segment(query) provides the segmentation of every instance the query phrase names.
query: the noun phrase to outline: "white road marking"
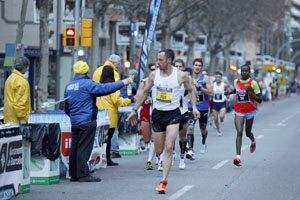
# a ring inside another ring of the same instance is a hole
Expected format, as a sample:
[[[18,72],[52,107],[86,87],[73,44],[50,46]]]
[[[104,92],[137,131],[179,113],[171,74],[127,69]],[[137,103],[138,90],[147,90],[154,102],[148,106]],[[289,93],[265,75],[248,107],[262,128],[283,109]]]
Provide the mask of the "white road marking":
[[[228,161],[229,160],[224,160],[220,162],[211,169],[218,169],[225,165]]]
[[[220,162],[219,163],[212,167],[212,169],[218,169],[224,166],[228,161],[229,160],[224,160]],[[241,149],[241,151],[243,151],[249,148],[251,146],[249,145],[244,145]],[[264,135],[259,135],[254,138],[259,139],[265,138],[264,137]]]
[[[194,187],[194,185],[187,185],[185,186],[181,189],[179,190],[171,196],[170,197],[169,199],[172,200],[178,199],[180,197],[185,193]]]
[[[296,116],[299,112],[300,111],[298,111],[294,113],[289,115],[289,116],[285,118],[276,124],[276,126],[286,126],[286,124],[285,123],[290,119]]]
[[[261,139],[265,136],[263,135],[259,135],[254,138],[258,139]]]
[[[279,129],[272,128],[274,129],[270,128],[266,128],[266,129],[261,130],[264,131],[278,131]]]
[[[287,125],[283,123],[285,122],[280,122],[275,125],[278,126],[283,127]]]

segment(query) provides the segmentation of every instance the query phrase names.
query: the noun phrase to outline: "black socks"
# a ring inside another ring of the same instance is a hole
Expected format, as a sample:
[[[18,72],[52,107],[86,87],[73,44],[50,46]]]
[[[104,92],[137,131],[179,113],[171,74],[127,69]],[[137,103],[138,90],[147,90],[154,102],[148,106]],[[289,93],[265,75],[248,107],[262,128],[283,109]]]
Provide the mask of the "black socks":
[[[194,135],[192,134],[188,134],[187,137],[187,141],[189,149],[193,149],[194,141]]]

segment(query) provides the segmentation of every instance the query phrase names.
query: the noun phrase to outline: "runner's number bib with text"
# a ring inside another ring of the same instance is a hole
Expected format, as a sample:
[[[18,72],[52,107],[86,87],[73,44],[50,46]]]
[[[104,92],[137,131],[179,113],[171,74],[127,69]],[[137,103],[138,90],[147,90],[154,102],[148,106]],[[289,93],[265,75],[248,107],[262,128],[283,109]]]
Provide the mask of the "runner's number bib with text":
[[[171,103],[173,98],[173,92],[172,88],[168,88],[162,87],[157,86],[156,93],[156,97],[157,101],[164,102],[166,102]]]
[[[244,93],[242,94],[237,94],[238,102],[249,102],[249,98],[248,94]]]
[[[222,100],[222,93],[216,93],[214,96],[215,100]]]

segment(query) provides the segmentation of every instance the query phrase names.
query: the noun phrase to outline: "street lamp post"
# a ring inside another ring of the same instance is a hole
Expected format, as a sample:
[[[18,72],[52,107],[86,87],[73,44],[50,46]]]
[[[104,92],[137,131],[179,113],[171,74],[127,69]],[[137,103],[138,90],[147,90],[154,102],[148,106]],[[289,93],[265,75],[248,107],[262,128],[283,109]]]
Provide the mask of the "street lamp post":
[[[57,1],[57,11],[56,28],[56,92],[55,99],[57,102],[60,98],[60,63],[60,56],[61,40],[61,36],[60,38],[61,32],[61,2],[59,1]],[[55,108],[58,109],[58,108],[59,107]]]
[[[130,68],[134,68],[135,56],[136,46],[135,48],[136,43],[137,31],[137,25],[134,19],[131,23],[131,29],[130,46]]]
[[[80,4],[81,0],[76,0],[75,3],[75,29],[77,32],[75,39],[75,44],[78,44],[74,47],[73,54],[73,63],[75,63],[78,59],[78,54],[77,50],[78,52],[79,38],[79,33],[78,35],[79,28],[80,12]]]

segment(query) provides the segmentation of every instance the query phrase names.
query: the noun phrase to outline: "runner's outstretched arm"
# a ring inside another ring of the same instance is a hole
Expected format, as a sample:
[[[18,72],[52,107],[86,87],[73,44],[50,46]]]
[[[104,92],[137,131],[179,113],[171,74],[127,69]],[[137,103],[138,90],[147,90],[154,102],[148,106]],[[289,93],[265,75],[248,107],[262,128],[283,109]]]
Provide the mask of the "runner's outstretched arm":
[[[152,72],[149,76],[149,77],[143,90],[141,89],[138,90],[136,96],[134,97],[135,99],[135,104],[132,109],[132,111],[126,120],[127,121],[131,124],[134,125],[137,123],[137,119],[136,114],[137,116],[137,111],[143,102],[147,97],[151,89],[154,84],[154,82],[155,72]]]

